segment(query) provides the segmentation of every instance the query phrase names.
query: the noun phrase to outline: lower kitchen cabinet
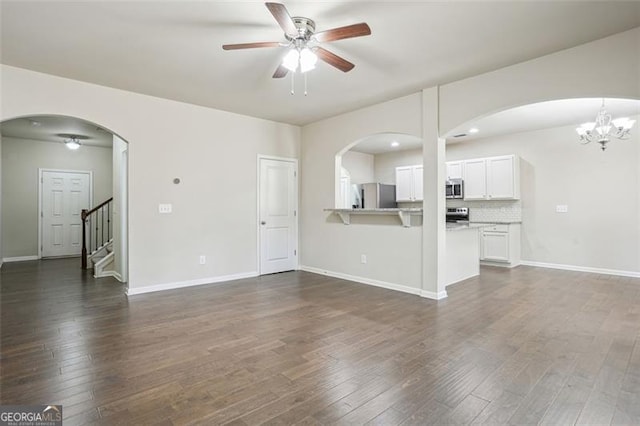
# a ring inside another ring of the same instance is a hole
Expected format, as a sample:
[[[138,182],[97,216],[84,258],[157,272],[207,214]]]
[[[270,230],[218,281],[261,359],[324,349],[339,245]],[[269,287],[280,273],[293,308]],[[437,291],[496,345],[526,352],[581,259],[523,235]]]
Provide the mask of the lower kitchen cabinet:
[[[511,267],[518,266],[521,258],[520,241],[520,224],[492,224],[480,229],[480,259],[482,264]]]

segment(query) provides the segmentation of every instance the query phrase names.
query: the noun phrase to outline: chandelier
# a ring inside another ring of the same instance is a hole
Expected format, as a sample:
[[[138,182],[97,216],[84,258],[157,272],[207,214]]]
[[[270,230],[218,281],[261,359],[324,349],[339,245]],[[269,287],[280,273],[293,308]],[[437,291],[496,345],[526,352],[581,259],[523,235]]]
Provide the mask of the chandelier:
[[[603,151],[606,149],[607,145],[611,138],[623,140],[628,139],[630,131],[636,121],[626,117],[615,119],[606,111],[603,98],[601,107],[596,117],[595,122],[589,122],[581,124],[576,130],[580,138],[581,144],[586,144],[595,141],[600,144]]]

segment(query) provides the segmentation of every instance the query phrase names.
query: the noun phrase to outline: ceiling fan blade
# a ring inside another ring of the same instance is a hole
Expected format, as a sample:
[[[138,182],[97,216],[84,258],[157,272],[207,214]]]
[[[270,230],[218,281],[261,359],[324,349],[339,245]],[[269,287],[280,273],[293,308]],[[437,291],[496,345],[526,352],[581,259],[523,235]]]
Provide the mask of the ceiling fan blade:
[[[267,2],[265,4],[280,26],[284,31],[288,35],[294,38],[298,36],[298,31],[286,8],[283,4]]]
[[[364,36],[370,35],[371,33],[370,27],[365,23],[360,23],[351,25],[332,29],[313,34],[318,42],[329,42],[342,39]]]
[[[289,70],[282,65],[279,65],[275,72],[274,71],[273,78],[279,79],[277,78],[282,78],[286,76]]]
[[[315,52],[318,58],[344,72],[347,72],[353,69],[355,66],[354,64],[335,54],[321,47],[316,47]]]
[[[231,44],[222,45],[223,50],[230,50],[247,49],[254,48],[275,47],[279,47],[281,43],[277,42],[257,42],[253,43]]]

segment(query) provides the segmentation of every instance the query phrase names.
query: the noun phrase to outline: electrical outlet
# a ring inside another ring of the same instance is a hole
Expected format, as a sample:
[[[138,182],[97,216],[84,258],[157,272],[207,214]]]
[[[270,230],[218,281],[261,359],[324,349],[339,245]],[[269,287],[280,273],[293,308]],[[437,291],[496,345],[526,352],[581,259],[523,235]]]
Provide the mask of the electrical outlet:
[[[206,263],[206,257],[205,255],[201,255],[199,258],[199,262],[202,266],[203,265]]]
[[[568,206],[566,205],[557,205],[556,208],[556,212],[559,213],[568,213]]]
[[[361,262],[362,264],[366,264],[367,262],[367,256],[364,254],[362,254],[361,257]]]
[[[168,214],[172,213],[172,204],[159,204],[158,209],[160,214]]]

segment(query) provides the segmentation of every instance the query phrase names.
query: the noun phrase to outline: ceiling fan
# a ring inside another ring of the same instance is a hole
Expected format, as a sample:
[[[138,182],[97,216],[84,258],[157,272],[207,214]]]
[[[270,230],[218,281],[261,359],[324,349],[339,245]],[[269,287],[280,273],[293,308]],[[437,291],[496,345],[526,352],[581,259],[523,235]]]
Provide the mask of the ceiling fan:
[[[289,71],[295,72],[299,68],[303,74],[314,68],[318,58],[323,61],[344,72],[348,72],[354,68],[354,64],[322,47],[318,44],[344,39],[370,35],[371,31],[367,23],[360,23],[318,32],[315,32],[315,21],[305,17],[291,17],[284,4],[268,2],[264,3],[285,33],[286,42],[263,42],[222,45],[223,50],[231,50],[272,47],[287,47],[288,51],[283,60],[274,73],[272,78],[284,78]]]

